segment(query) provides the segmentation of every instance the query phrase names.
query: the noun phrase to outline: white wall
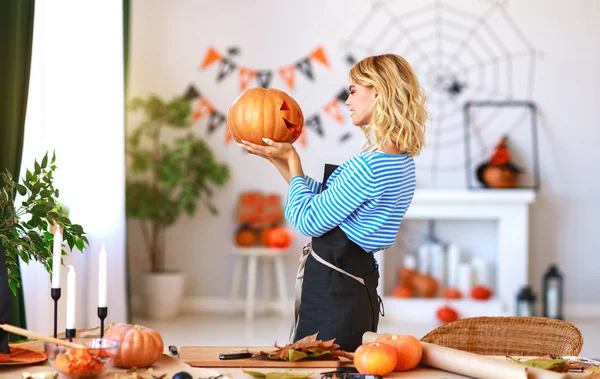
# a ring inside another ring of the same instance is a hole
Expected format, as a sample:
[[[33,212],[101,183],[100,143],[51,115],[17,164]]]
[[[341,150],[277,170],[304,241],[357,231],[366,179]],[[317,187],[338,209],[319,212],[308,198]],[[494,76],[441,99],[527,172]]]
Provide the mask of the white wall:
[[[102,244],[106,245],[108,256],[108,301],[109,313],[106,321],[125,322],[127,315],[125,291],[124,145],[122,7],[120,2],[108,2],[82,3],[78,1],[38,2],[36,6],[33,54],[22,169],[32,168],[34,159],[40,160],[46,151],[56,151],[55,187],[60,190],[59,200],[69,208],[71,221],[82,225],[91,244],[83,253],[76,250],[64,262],[74,265],[77,275],[77,305],[76,328],[88,328],[98,326],[97,310],[98,280],[98,257]],[[49,276],[39,263],[22,266],[28,328],[46,334],[52,333],[52,304]],[[65,331],[67,268],[63,267],[61,273],[62,296],[59,303],[58,332]]]
[[[381,53],[380,48],[362,49],[357,45],[362,37],[351,38],[350,45],[343,45],[369,14],[374,3],[388,4],[399,19],[393,19],[395,27],[378,36],[390,18],[377,12],[372,15],[383,20],[367,31],[371,39],[388,38],[395,32],[400,38],[426,36],[427,30],[436,33],[435,27],[419,29],[415,18],[403,19],[408,11],[436,5],[434,1],[386,2],[315,0],[298,2],[262,1],[246,6],[237,1],[133,1],[132,11],[129,97],[143,96],[152,91],[168,98],[182,92],[192,83],[223,113],[240,92],[237,73],[216,82],[218,63],[204,70],[197,69],[210,45],[223,53],[230,46],[239,46],[242,54],[231,58],[240,66],[275,70],[272,86],[288,91],[302,105],[305,115],[320,112],[327,137],[322,139],[309,130],[307,148],[297,145],[307,174],[320,178],[323,162],[340,163],[358,151],[361,145],[361,133],[350,124],[344,107],[345,125],[339,125],[321,110],[346,85],[348,65],[343,58],[349,50],[359,58],[368,53]],[[542,184],[536,203],[532,206],[530,279],[539,295],[542,274],[550,263],[557,262],[566,275],[566,301],[572,303],[599,303],[597,292],[587,290],[600,284],[593,268],[598,266],[600,244],[594,234],[595,223],[586,220],[600,205],[597,195],[598,179],[594,176],[600,132],[597,127],[600,74],[596,68],[600,59],[598,40],[600,28],[595,21],[600,11],[600,3],[594,0],[581,0],[572,2],[540,0],[499,2],[462,0],[442,2],[482,18],[489,27],[484,29],[472,20],[463,34],[473,31],[474,38],[493,39],[492,33],[501,37],[504,47],[487,54],[503,58],[507,51],[513,53],[513,86],[508,89],[503,81],[499,87],[509,98],[534,101],[539,106],[539,141]],[[206,134],[207,117],[194,124],[195,131],[209,140],[219,158],[232,167],[232,180],[217,196],[216,203],[221,215],[213,217],[203,210],[192,219],[184,217],[168,232],[169,268],[185,270],[189,277],[186,290],[187,297],[223,297],[228,295],[233,257],[229,254],[232,244],[234,206],[239,193],[250,188],[286,194],[286,184],[267,162],[245,154],[234,144],[224,144],[224,128],[211,135]],[[429,131],[429,143],[462,135],[462,102],[443,100],[433,87],[435,80],[420,57],[431,41],[400,46],[393,52],[405,55],[414,65],[429,94],[433,121]],[[311,82],[298,72],[295,91],[289,91],[276,72],[278,68],[296,62],[318,45],[323,45],[332,67],[328,69],[313,62],[315,81]],[[434,153],[430,146],[419,159],[419,188],[465,188],[464,172],[459,169],[439,173],[433,180],[429,168]],[[147,267],[139,231],[130,220],[128,240],[134,267]],[[473,250],[494,245],[496,237],[492,225],[474,226],[477,233],[470,239]],[[441,164],[449,162],[460,165],[464,158],[462,144],[442,149]],[[468,92],[472,99],[502,99],[502,95],[483,90]],[[286,266],[291,294],[296,257],[290,256]],[[448,42],[448,49],[459,49],[458,59],[470,60],[460,42]],[[450,238],[457,226],[439,224],[440,235]],[[443,111],[450,115],[445,121],[451,129],[444,132],[436,120]],[[337,143],[338,136],[352,130],[354,138],[344,144]],[[527,150],[527,142],[514,140],[516,153]],[[297,252],[306,239],[297,233],[294,246]],[[432,22],[439,13],[425,13],[421,21]],[[464,79],[478,83],[477,73],[469,72]],[[401,243],[389,249],[389,254],[401,254]],[[503,130],[499,129],[487,143],[491,147]],[[422,237],[423,228],[403,226],[418,231],[415,243]],[[507,65],[500,65],[501,78],[507,78]],[[484,56],[484,48],[473,43],[474,49]],[[533,54],[519,55],[529,45]],[[447,12],[441,16],[456,21],[456,17]],[[486,86],[494,75],[489,73]],[[464,234],[473,229],[467,225]],[[460,243],[468,243],[462,235]]]

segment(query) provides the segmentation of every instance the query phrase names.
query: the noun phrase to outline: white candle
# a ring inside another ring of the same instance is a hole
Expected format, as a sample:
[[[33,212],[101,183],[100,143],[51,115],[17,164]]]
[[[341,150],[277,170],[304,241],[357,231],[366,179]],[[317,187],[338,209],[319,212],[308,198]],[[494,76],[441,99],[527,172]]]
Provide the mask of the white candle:
[[[444,248],[441,244],[435,243],[430,244],[430,259],[431,263],[430,267],[431,275],[438,281],[439,285],[439,290],[444,290],[446,283],[446,274],[447,268],[446,256]]]
[[[452,244],[448,246],[447,257],[447,283],[449,287],[458,287],[459,271],[458,273],[459,265],[462,260],[462,254],[460,248],[456,245]]]
[[[99,255],[99,265],[98,298],[98,307],[107,307],[107,255],[104,244]]]
[[[62,245],[62,232],[60,226],[56,225],[56,228],[53,240],[53,254],[52,277],[52,281],[51,288],[60,288],[61,286],[60,280],[61,274],[61,267]]]
[[[461,292],[464,297],[469,298],[471,295],[471,290],[473,286],[473,274],[471,265],[468,263],[460,263],[458,267],[458,288]]]
[[[67,304],[66,325],[66,329],[75,329],[76,315],[76,274],[73,266],[69,264],[69,269],[67,277]]]
[[[418,252],[418,271],[423,274],[429,274],[430,268],[430,248],[428,243],[424,243],[419,247]]]
[[[491,288],[491,281],[490,268],[487,262],[484,258],[478,257],[472,257],[472,263],[473,267],[475,276],[475,285],[482,285]]]

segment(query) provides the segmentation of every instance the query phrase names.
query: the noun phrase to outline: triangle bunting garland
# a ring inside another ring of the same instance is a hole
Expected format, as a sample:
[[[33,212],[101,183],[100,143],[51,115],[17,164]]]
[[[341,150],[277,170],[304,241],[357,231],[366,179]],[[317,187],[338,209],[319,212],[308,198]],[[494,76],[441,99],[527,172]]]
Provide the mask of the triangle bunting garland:
[[[296,70],[299,70],[309,81],[314,81],[314,75],[312,61],[315,61],[328,68],[332,67],[330,63],[323,46],[318,46],[314,49],[306,56],[294,64],[281,67],[275,70],[257,70],[245,67],[238,66],[231,58],[239,53],[239,48],[236,47],[227,49],[227,55],[224,55],[212,46],[208,48],[199,69],[202,70],[218,62],[220,62],[216,80],[220,82],[228,76],[235,70],[239,70],[240,90],[242,92],[249,88],[251,80],[256,79],[258,87],[269,88],[274,72],[278,73],[290,90],[294,90],[295,86]]]
[[[240,92],[241,92],[245,91],[248,86],[249,82],[255,77],[257,73],[254,71],[250,69],[242,67],[241,66],[239,70],[240,80]]]

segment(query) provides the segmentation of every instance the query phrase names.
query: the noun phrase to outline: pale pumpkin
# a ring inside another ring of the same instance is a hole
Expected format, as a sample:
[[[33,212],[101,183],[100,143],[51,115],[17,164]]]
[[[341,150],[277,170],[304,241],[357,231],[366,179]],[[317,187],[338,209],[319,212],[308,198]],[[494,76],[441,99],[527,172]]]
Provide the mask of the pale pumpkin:
[[[163,352],[164,346],[162,338],[158,332],[152,329],[138,325],[134,325],[122,323],[117,323],[105,331],[104,338],[120,341],[120,345],[113,362],[114,366],[128,368],[136,367],[141,368],[150,366],[159,360]]]
[[[249,89],[236,99],[228,109],[227,120],[227,125],[235,141],[239,143],[243,140],[262,145],[266,145],[262,138],[268,138],[278,142],[293,142],[300,137],[304,123],[304,117],[301,109],[297,102],[285,92],[272,88],[266,89],[259,87]]]

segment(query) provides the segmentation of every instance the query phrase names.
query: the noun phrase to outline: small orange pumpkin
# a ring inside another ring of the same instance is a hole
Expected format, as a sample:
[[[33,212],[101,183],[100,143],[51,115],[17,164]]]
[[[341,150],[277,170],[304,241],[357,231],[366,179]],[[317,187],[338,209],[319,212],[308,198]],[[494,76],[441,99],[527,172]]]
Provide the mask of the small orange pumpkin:
[[[150,366],[159,360],[163,352],[164,344],[162,338],[158,332],[152,329],[138,325],[134,325],[122,323],[117,323],[105,331],[104,338],[120,341],[120,345],[114,360],[113,364],[118,367],[130,368],[135,367],[141,368]]]
[[[304,117],[301,109],[297,102],[285,92],[271,88],[267,89],[256,87],[247,90],[235,100],[228,110],[227,119],[227,125],[235,141],[239,143],[244,140],[257,144],[265,145],[263,138],[268,138],[278,142],[293,142],[300,137],[304,123]]]
[[[457,311],[453,308],[447,305],[446,305],[439,307],[436,311],[436,316],[439,321],[443,323],[448,323],[453,322],[459,319],[459,316]]]
[[[236,238],[236,243],[238,246],[247,247],[253,246],[256,244],[257,236],[255,231],[249,228],[243,227],[236,233],[235,240]]]
[[[413,296],[413,291],[411,288],[399,285],[394,288],[392,292],[392,296],[398,298],[412,298]]]
[[[274,248],[286,248],[290,246],[292,239],[292,237],[289,231],[283,227],[271,227],[273,228],[268,228],[266,234],[265,238],[266,246]]]
[[[462,295],[461,291],[457,288],[453,287],[448,287],[443,290],[443,298],[446,299],[461,299]]]

